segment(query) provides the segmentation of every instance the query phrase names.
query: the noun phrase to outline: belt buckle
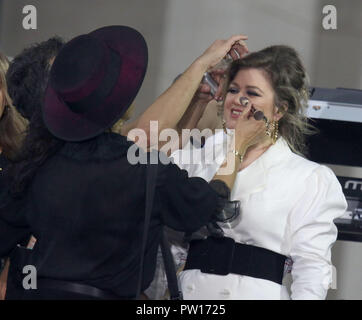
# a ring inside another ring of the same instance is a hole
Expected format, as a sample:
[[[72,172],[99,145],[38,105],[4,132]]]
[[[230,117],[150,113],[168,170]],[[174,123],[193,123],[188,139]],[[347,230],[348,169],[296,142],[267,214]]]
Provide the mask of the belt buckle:
[[[204,273],[207,273],[221,275],[226,275],[230,273],[233,260],[234,253],[235,243],[234,239],[227,237],[223,237],[219,238],[215,237],[209,237],[204,241],[207,241],[207,250],[203,252],[204,257],[202,257],[204,262],[203,266],[200,270]]]

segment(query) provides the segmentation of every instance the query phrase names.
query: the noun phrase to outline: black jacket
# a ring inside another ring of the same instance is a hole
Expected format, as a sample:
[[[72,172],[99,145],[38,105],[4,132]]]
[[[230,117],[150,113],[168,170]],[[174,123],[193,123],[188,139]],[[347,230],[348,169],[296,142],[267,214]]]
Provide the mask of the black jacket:
[[[105,133],[93,139],[80,143],[67,143],[53,156],[46,161],[37,172],[26,192],[21,199],[12,199],[5,190],[1,195],[0,210],[0,257],[8,256],[14,247],[32,234],[37,238],[37,243],[25,263],[36,266],[38,278],[49,278],[82,283],[109,290],[124,298],[135,295],[139,266],[145,207],[146,166],[141,164],[131,165],[127,159],[127,151],[133,144],[124,137],[113,133]],[[157,249],[160,241],[162,226],[165,225],[180,231],[195,231],[207,223],[217,207],[217,195],[204,179],[198,178],[188,178],[187,172],[172,164],[159,165],[156,189],[144,265],[145,271],[143,289],[148,287],[153,278],[155,267]]]

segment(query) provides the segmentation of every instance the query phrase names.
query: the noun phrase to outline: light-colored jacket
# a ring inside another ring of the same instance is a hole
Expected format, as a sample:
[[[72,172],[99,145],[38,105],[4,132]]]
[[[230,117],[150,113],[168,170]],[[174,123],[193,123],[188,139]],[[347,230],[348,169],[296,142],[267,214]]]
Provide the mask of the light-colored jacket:
[[[284,286],[271,281],[233,274],[222,276],[203,273],[199,270],[189,270],[181,272],[180,281],[185,300],[186,299],[324,299],[332,280],[331,248],[337,237],[337,229],[332,220],[344,214],[347,204],[340,185],[333,172],[327,167],[308,160],[292,152],[284,139],[280,137],[276,143],[246,168],[238,172],[230,199],[241,201],[241,213],[240,220],[235,226],[221,225],[226,235],[238,242],[265,248],[287,256],[293,260],[292,273],[291,297]],[[215,152],[215,162],[207,165],[194,153],[192,165],[187,160],[192,149],[190,145],[173,153],[174,162],[189,172],[189,176],[198,176],[210,181],[218,170],[226,151],[223,147],[226,135],[222,131],[207,139],[205,146],[206,153]]]

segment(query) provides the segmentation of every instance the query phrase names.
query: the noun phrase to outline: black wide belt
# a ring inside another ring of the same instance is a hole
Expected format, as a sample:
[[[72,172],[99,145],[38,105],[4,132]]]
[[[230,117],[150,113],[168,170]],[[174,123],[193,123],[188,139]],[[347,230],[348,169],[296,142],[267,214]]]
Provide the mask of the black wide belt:
[[[285,262],[287,257],[278,253],[259,247],[238,243],[231,238],[225,237],[219,238],[213,237],[209,237],[205,240],[191,240],[186,263],[184,270],[193,269],[199,269],[201,272],[220,275],[226,275],[231,273],[269,280],[281,284],[283,279]]]

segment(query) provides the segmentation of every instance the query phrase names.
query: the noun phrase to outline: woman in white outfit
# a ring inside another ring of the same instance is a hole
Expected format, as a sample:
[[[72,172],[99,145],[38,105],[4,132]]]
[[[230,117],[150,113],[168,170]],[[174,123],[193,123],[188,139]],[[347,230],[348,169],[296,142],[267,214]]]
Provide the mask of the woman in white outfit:
[[[337,238],[337,229],[332,220],[342,215],[346,209],[346,202],[339,182],[329,168],[307,160],[302,155],[305,147],[304,138],[309,129],[303,112],[307,103],[307,78],[304,67],[294,49],[284,46],[272,46],[260,51],[252,53],[242,59],[234,61],[229,70],[224,84],[223,109],[225,129],[208,138],[203,148],[196,150],[191,143],[172,154],[176,164],[187,170],[190,176],[198,176],[210,181],[218,171],[227,152],[223,147],[227,137],[231,135],[243,110],[251,107],[251,113],[262,110],[266,129],[254,143],[245,150],[237,150],[241,162],[231,194],[231,199],[240,201],[241,209],[239,220],[231,224],[219,224],[224,234],[223,238],[208,237],[207,239],[191,241],[186,265],[180,276],[181,288],[185,299],[325,299],[332,277],[331,248]],[[292,277],[291,296],[283,284],[283,278],[290,267]],[[203,153],[215,152],[213,163],[204,163],[201,157]],[[204,108],[203,103],[199,102],[196,108]],[[192,151],[193,162],[187,161]]]

